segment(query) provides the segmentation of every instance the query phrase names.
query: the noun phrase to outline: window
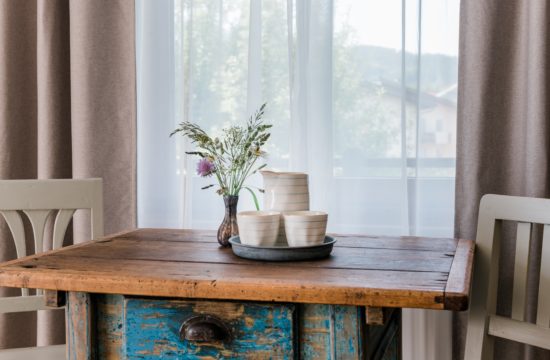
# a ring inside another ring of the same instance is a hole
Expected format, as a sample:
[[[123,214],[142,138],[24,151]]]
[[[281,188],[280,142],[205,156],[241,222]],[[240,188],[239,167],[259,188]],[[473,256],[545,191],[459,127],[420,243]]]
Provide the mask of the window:
[[[221,199],[213,192],[199,190],[207,181],[194,175],[194,160],[182,155],[189,145],[181,139],[167,138],[167,134],[183,119],[198,123],[214,132],[227,124],[242,121],[263,101],[268,102],[268,117],[275,124],[269,148],[269,167],[307,171],[311,176],[312,208],[329,210],[331,230],[341,232],[450,235],[453,224],[453,205],[457,78],[458,0],[374,1],[335,0],[327,1],[174,0],[152,5],[145,1],[138,5],[139,159],[139,225],[215,228],[222,217]],[[242,195],[239,209],[251,208],[252,204],[246,193]],[[251,182],[261,187],[261,178],[254,178]]]

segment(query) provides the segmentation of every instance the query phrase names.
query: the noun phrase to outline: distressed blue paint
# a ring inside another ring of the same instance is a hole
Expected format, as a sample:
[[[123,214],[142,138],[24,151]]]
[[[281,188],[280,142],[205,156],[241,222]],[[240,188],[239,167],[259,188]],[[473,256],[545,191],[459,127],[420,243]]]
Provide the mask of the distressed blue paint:
[[[125,304],[125,350],[128,358],[143,359],[182,359],[211,359],[224,358],[245,359],[249,357],[264,358],[293,359],[294,355],[293,347],[294,343],[293,319],[294,305],[285,304],[225,303],[172,300],[139,299],[126,299]],[[183,321],[192,316],[204,313],[214,315],[226,321],[233,334],[232,343],[194,343],[179,339],[179,329]],[[207,312],[210,304],[213,312]]]
[[[92,333],[94,326],[90,323],[93,321],[92,316],[90,295],[88,293],[74,292],[67,293],[66,318],[67,316],[68,338],[67,342],[68,350],[68,360],[90,359],[94,358],[95,353],[92,341],[93,341]]]
[[[363,357],[362,323],[361,308],[349,306],[305,304],[300,306],[300,352],[302,359],[340,359],[344,360],[349,359],[359,359]]]
[[[121,295],[103,295],[99,294],[91,296],[95,307],[97,335],[97,353],[99,359],[126,359],[123,344],[124,338],[124,326],[123,315],[124,297]]]
[[[361,307],[345,306],[333,306],[335,334],[334,341],[335,353],[338,354],[337,359],[360,359],[363,355],[363,345],[362,336],[364,324],[362,313],[365,309]]]
[[[66,335],[67,339],[66,339],[68,351],[67,350],[68,360],[74,359],[74,355],[73,355],[76,342],[75,336],[77,336],[74,330],[72,325],[73,307],[72,301],[70,298],[69,294],[67,294],[65,313],[66,319]]]
[[[363,307],[323,305],[298,305],[286,304],[235,302],[191,301],[126,297],[122,295],[79,294],[68,300],[67,317],[76,321],[69,322],[68,342],[71,352],[68,359],[81,359],[75,349],[85,350],[85,357],[97,352],[97,359],[227,359],[265,358],[291,359],[299,355],[304,360],[315,359],[371,359],[400,360],[400,311],[396,310],[387,324],[383,326],[366,326]],[[207,313],[223,318],[230,326],[237,340],[229,344],[192,344],[179,340],[179,328],[182,322],[192,315]],[[90,324],[90,305],[96,318]],[[95,334],[95,343],[91,343],[91,332]]]
[[[330,359],[331,355],[331,321],[329,305],[306,304],[300,305],[299,316],[299,336],[300,354],[302,359]]]

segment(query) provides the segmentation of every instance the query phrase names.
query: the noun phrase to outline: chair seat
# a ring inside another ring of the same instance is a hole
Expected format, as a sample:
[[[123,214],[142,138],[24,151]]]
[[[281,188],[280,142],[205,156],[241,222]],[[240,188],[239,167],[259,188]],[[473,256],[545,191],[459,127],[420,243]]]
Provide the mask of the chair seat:
[[[28,348],[24,348],[10,349],[0,350],[0,360],[45,360],[62,360],[66,359],[65,345],[55,345],[53,346],[45,346]]]

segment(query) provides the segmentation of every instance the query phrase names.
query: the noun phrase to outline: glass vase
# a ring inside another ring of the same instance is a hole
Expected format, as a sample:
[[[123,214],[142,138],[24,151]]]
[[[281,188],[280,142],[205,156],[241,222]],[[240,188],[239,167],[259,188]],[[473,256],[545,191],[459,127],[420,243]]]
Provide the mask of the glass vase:
[[[220,245],[224,247],[230,246],[229,239],[231,237],[239,234],[236,215],[237,215],[237,207],[239,196],[224,196],[225,212],[225,216],[218,230],[217,235],[217,239]]]

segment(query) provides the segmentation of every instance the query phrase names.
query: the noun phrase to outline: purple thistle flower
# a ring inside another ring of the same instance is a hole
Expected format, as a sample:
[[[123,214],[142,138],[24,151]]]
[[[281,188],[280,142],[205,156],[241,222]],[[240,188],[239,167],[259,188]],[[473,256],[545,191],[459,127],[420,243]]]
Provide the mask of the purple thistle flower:
[[[213,172],[214,174],[215,168],[214,164],[207,159],[203,158],[198,162],[197,167],[197,174],[201,176],[202,177],[206,177],[212,175]]]

